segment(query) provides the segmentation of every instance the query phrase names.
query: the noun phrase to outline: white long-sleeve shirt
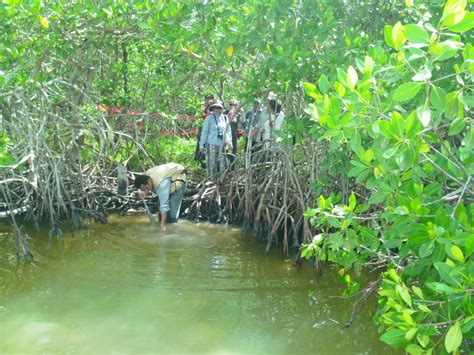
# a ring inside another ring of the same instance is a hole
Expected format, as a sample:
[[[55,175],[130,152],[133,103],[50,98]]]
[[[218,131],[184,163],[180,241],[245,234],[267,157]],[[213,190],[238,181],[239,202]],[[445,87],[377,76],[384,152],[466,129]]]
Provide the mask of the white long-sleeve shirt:
[[[269,148],[271,141],[280,142],[281,138],[276,135],[274,131],[279,131],[282,129],[284,118],[284,113],[280,112],[273,116],[274,115],[269,116],[263,123],[263,134],[262,138],[265,143],[265,148]],[[270,128],[270,118],[273,122],[273,129]]]

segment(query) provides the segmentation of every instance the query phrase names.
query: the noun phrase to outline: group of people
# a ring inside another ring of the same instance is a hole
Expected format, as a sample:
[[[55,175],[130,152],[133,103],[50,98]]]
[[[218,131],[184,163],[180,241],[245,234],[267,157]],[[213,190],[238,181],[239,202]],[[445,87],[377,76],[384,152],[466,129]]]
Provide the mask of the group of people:
[[[199,135],[199,156],[205,156],[207,160],[206,164],[208,175],[211,178],[233,166],[237,150],[237,132],[240,116],[238,109],[238,101],[234,99],[230,100],[229,105],[229,110],[225,111],[222,102],[215,101],[212,94],[205,95],[205,106],[204,110],[205,118],[202,129]],[[281,130],[283,125],[284,117],[280,102],[275,94],[270,92],[266,100],[267,106],[262,108],[262,100],[256,97],[251,108],[247,111],[242,119],[241,125],[245,138],[251,141],[250,148],[254,151],[263,147],[267,149],[281,140],[275,133]]]
[[[198,155],[205,156],[208,175],[211,178],[233,166],[237,150],[237,130],[241,114],[238,109],[238,101],[234,99],[229,100],[229,110],[224,110],[224,105],[219,101],[215,101],[212,94],[205,95],[204,122],[198,139]],[[153,191],[158,197],[160,206],[160,226],[164,231],[168,223],[176,223],[178,219],[184,194],[187,184],[187,169],[178,163],[168,163],[151,168],[143,174],[135,174],[134,186],[140,190],[139,196],[142,200]],[[247,111],[242,119],[241,125],[244,135],[250,142],[250,149],[257,150],[262,147],[267,149],[281,140],[274,132],[281,130],[284,118],[281,106],[276,95],[270,92],[266,100],[267,106],[263,108],[260,98],[255,98],[252,107]]]

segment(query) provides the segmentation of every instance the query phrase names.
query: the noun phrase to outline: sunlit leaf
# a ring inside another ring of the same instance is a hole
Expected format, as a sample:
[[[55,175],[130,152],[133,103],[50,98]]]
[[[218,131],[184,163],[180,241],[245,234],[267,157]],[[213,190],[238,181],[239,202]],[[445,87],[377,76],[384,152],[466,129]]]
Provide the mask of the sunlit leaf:
[[[345,96],[345,92],[346,90],[343,85],[336,81],[334,84],[334,88],[340,97],[343,98]]]
[[[45,28],[49,28],[49,22],[45,17],[41,16],[39,16],[39,18],[41,25]]]
[[[393,27],[389,25],[385,25],[384,30],[384,37],[387,44],[388,45],[392,47],[395,47],[395,44],[392,36],[393,28]]]
[[[356,85],[358,80],[358,76],[356,71],[353,66],[349,66],[348,71],[346,77],[346,81],[350,89],[352,90],[354,89]]]
[[[349,208],[352,212],[355,209],[356,205],[356,197],[354,193],[352,193],[349,199]]]
[[[406,286],[402,285],[397,285],[396,288],[396,290],[399,295],[406,304],[411,307],[412,305],[412,300],[408,290]]]
[[[413,24],[409,24],[404,26],[406,35],[408,40],[413,43],[428,43],[430,39],[430,37],[427,31],[422,28],[421,26]]]
[[[466,32],[474,28],[474,13],[470,12],[468,12],[460,22],[456,24],[449,26],[449,30],[453,32],[459,33]]]
[[[364,68],[365,72],[371,73],[373,71],[375,64],[375,63],[372,57],[368,56],[365,56],[364,63]]]
[[[451,248],[451,252],[452,254],[458,261],[463,262],[464,262],[464,256],[462,251],[457,245],[453,245]]]
[[[374,153],[372,149],[368,148],[364,155],[364,161],[368,164],[372,161],[374,157]]]
[[[462,342],[462,338],[463,338],[460,325],[458,321],[455,324],[450,327],[446,335],[445,340],[445,346],[448,353],[450,353],[454,352],[458,349]]]
[[[406,40],[407,38],[405,32],[404,26],[400,23],[402,22],[397,22],[394,26],[392,32],[392,36],[393,42],[396,48],[400,48]]]
[[[395,136],[390,127],[390,121],[380,120],[378,122],[378,126],[380,130],[380,131],[385,137],[390,138],[394,138]]]
[[[316,90],[316,86],[313,84],[308,82],[304,82],[303,85],[304,88],[307,95],[308,95]]]
[[[389,268],[388,273],[393,280],[398,283],[401,281],[401,280],[399,276],[395,270],[394,269],[390,269]]]
[[[445,5],[443,11],[443,15],[441,20],[444,25],[449,27],[458,23],[462,21],[466,14],[465,7],[466,9],[467,1],[465,0],[448,0]]]
[[[421,88],[423,84],[421,83],[410,82],[402,85],[396,89],[393,98],[396,102],[401,102],[409,100],[415,97]]]
[[[415,355],[421,355],[426,354],[426,351],[416,344],[409,344],[405,349],[407,353]]]
[[[416,296],[417,296],[421,299],[424,299],[424,296],[422,291],[421,288],[420,288],[416,286],[412,286],[412,289]]]

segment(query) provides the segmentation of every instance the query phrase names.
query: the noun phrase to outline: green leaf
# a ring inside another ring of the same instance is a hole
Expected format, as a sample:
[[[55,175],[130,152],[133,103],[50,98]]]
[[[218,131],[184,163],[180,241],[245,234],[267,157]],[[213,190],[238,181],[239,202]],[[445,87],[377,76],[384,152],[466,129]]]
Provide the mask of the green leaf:
[[[448,40],[436,44],[430,45],[428,52],[429,53],[435,56],[434,60],[438,61],[442,61],[451,58],[456,54],[458,50],[462,48],[463,44],[464,43],[452,40]]]
[[[424,84],[420,83],[411,82],[402,85],[396,89],[393,98],[395,102],[401,102],[409,100],[415,97],[423,85]]]
[[[446,282],[452,286],[456,286],[457,284],[456,280],[451,276],[451,272],[452,268],[447,264],[442,262],[435,262],[434,265],[440,276],[444,282]]]
[[[403,44],[406,40],[407,38],[405,34],[405,30],[403,25],[402,25],[400,21],[394,25],[394,26],[392,30],[392,37],[395,48],[400,49]]]
[[[417,340],[422,347],[425,348],[429,343],[430,339],[428,335],[417,335]],[[429,313],[428,311],[427,313]]]
[[[405,349],[409,354],[413,354],[418,355],[426,354],[426,351],[416,344],[409,344]]]
[[[446,97],[445,112],[445,116],[450,119],[456,117],[459,111],[460,100],[459,99],[459,93],[455,91],[447,94]]]
[[[435,109],[440,111],[444,110],[444,108],[446,100],[446,95],[445,91],[441,88],[434,86],[432,86],[432,88],[430,92],[430,101],[432,105]]]
[[[409,340],[413,339],[413,338],[416,334],[418,330],[418,328],[412,328],[406,333],[405,338],[407,340]]]
[[[467,4],[467,0],[448,0],[445,5],[443,9],[443,15],[441,19],[441,22],[448,27],[456,24],[460,22],[464,17],[466,13],[465,10]]]
[[[391,120],[390,129],[393,134],[398,137],[402,137],[403,136],[404,126],[404,118],[399,112],[395,111],[392,113]]]
[[[448,353],[452,353],[456,351],[458,349],[462,342],[463,337],[462,334],[460,324],[461,323],[457,322],[455,324],[451,326],[446,335],[445,340],[445,346]]]
[[[366,56],[364,60],[364,68],[365,72],[370,73],[373,71],[375,63],[371,56]]]
[[[327,220],[328,222],[332,227],[339,228],[341,227],[341,223],[338,218],[332,217],[327,217]]]
[[[385,137],[390,138],[395,138],[395,136],[393,132],[391,131],[390,122],[388,121],[383,120],[379,120],[378,123],[378,124],[380,131]]]
[[[336,70],[337,80],[343,85],[347,87],[348,87],[347,78],[347,72],[346,72],[341,68],[337,68]]]
[[[398,294],[407,305],[411,307],[412,305],[412,300],[407,287],[404,285],[397,285],[396,288],[396,290]]]
[[[349,199],[349,208],[352,212],[355,209],[356,205],[356,197],[354,193],[352,193]]]
[[[470,256],[474,251],[474,234],[473,236],[472,234],[467,237],[465,246],[466,258]]]
[[[460,22],[454,25],[449,26],[450,31],[458,33],[466,32],[474,28],[474,13],[470,12],[468,12]]]
[[[404,26],[406,35],[409,41],[413,43],[420,43],[424,44],[429,42],[430,38],[428,32],[424,30],[421,26],[414,24],[409,24]]]
[[[303,84],[306,94],[309,95],[312,93],[316,90],[316,86],[313,84],[308,82],[304,82]]]
[[[438,293],[443,293],[448,295],[455,294],[457,291],[453,288],[445,284],[437,282],[430,282],[432,283],[427,283],[427,286],[434,291]]]
[[[337,81],[334,84],[334,88],[335,90],[342,99],[345,95],[345,90],[344,86]]]
[[[454,257],[459,261],[462,263],[463,261],[464,263],[464,256],[462,251],[458,246],[454,245],[451,248],[451,252]]]
[[[418,287],[413,285],[412,288],[412,289],[416,296],[420,298],[420,299],[424,299],[424,296],[422,291],[421,288]]]
[[[321,210],[324,210],[326,207],[326,200],[323,195],[320,195],[319,198],[319,206]]]
[[[369,150],[368,148],[364,155],[364,159],[365,163],[370,164],[370,163],[373,159],[374,158],[374,154],[373,150],[369,148]]]
[[[387,44],[388,45],[392,47],[395,47],[395,44],[392,37],[393,27],[389,25],[386,25],[384,28],[384,37]]]
[[[405,330],[397,329],[393,329],[383,334],[380,338],[380,340],[393,347],[399,347],[407,343],[405,336],[407,331]]]
[[[318,81],[318,85],[320,90],[323,94],[327,94],[329,90],[330,85],[326,75],[322,74],[319,79]]]
[[[390,148],[384,151],[382,156],[384,159],[388,159],[390,158],[397,152],[398,148],[399,147],[392,147],[394,148]]]
[[[448,132],[448,135],[453,136],[458,134],[464,130],[465,126],[465,118],[463,117],[459,117],[452,121]]]
[[[357,152],[361,150],[361,141],[360,134],[356,129],[352,135],[350,139],[350,146],[353,151],[357,153]]]
[[[399,276],[395,270],[396,269],[390,269],[389,268],[388,273],[393,280],[398,283],[402,282],[401,281],[400,277]]]
[[[378,192],[373,194],[369,199],[368,203],[371,205],[376,204],[378,204],[382,202],[386,199],[386,195],[385,195],[384,191],[378,191]]]

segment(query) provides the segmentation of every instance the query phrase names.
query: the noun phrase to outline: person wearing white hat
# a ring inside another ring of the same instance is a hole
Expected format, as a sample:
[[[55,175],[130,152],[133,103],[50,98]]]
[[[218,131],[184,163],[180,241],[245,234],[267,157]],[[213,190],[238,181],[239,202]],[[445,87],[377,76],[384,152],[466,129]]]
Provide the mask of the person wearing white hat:
[[[237,131],[238,121],[241,113],[237,111],[238,105],[238,101],[235,99],[231,99],[229,102],[229,109],[224,112],[228,118],[231,130],[232,140],[232,154],[229,154],[229,162],[232,171],[234,168],[234,163],[237,151],[237,142],[238,144]]]
[[[270,99],[268,105],[268,110],[270,119],[266,121],[263,135],[264,143],[264,147],[268,149],[272,146],[281,141],[281,138],[274,133],[281,130],[283,125],[284,118],[285,116],[281,108],[281,105],[278,99]]]
[[[227,158],[225,152],[226,148],[232,149],[232,140],[231,131],[227,116],[223,114],[223,106],[221,102],[217,101],[208,108],[211,112],[204,121],[199,143],[199,150],[201,154],[206,150],[207,167],[208,177],[212,178],[213,177],[220,172],[224,171],[228,166]]]
[[[269,139],[270,133],[269,129],[270,125],[270,119],[271,119],[269,110],[268,109],[268,105],[271,99],[272,100],[277,100],[277,96],[274,92],[270,91],[266,99],[264,107],[261,112],[257,132],[256,139],[258,142],[262,142]]]

